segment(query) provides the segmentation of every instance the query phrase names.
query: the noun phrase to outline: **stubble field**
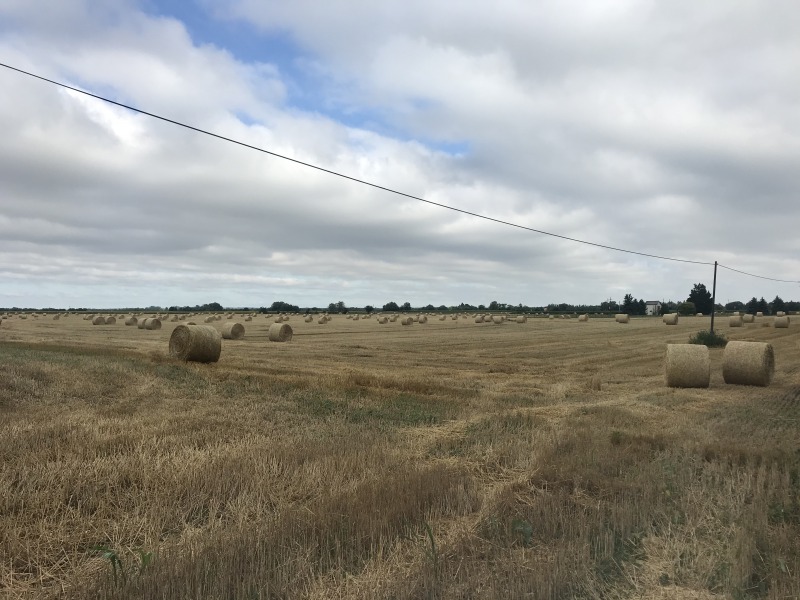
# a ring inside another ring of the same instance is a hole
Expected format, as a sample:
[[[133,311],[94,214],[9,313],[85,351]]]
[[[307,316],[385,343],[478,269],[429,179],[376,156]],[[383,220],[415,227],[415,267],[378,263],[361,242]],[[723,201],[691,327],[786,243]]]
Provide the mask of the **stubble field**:
[[[20,320],[14,315],[0,324],[0,596],[12,598],[539,598],[800,598],[800,337],[797,328],[775,329],[758,323],[734,330],[718,319],[718,328],[732,340],[769,341],[776,350],[776,377],[769,388],[724,385],[721,375],[722,349],[712,349],[712,387],[698,390],[668,389],[662,381],[665,344],[686,342],[691,334],[709,327],[708,318],[682,318],[677,326],[664,326],[659,319],[634,319],[625,326],[608,319],[530,319],[527,323],[475,324],[471,318],[405,326],[335,316],[326,326],[291,317],[294,339],[285,344],[267,342],[268,319],[260,316],[247,323],[245,339],[225,342],[218,364],[183,364],[166,357],[173,322],[154,332],[117,324],[97,327],[77,316]]]

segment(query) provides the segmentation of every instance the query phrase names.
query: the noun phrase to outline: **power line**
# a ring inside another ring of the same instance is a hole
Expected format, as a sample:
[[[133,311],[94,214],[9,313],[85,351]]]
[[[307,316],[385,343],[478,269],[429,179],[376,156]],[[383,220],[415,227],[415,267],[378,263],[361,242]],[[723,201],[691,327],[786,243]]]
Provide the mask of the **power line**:
[[[1,62],[1,66],[13,71],[102,101],[159,120],[231,143],[338,177],[407,198],[477,218],[531,232],[586,245],[655,259],[693,264],[713,266],[713,262],[684,259],[659,255],[626,249],[588,241],[533,228],[448,205],[423,198],[303,161],[193,126],[134,107],[24,70]],[[784,280],[746,273],[720,264],[719,266],[739,273],[763,279],[788,283],[800,283],[796,281]]]
[[[718,262],[718,266],[725,269],[738,273],[752,277],[778,282],[785,283],[793,283],[800,284],[800,281],[793,280],[789,280],[781,279],[758,275],[739,270],[722,264]]]

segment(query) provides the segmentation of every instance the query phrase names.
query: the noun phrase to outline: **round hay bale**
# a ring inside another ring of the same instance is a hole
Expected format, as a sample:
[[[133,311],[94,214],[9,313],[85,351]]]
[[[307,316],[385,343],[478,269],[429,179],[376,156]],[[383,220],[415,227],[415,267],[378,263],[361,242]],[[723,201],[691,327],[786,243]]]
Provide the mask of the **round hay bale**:
[[[428,319],[428,317],[424,315],[421,315],[418,320],[418,322],[422,324],[427,323]]]
[[[775,314],[776,317],[782,317],[786,316],[786,313],[783,311],[777,311]]]
[[[280,316],[275,316],[273,319],[273,323],[277,323],[278,324],[282,323],[283,320],[281,316],[279,315]]]
[[[762,386],[768,386],[774,376],[774,352],[771,344],[759,342],[731,341],[726,345],[723,355],[723,378],[726,383],[731,384]]]
[[[239,340],[243,338],[245,333],[245,327],[239,323],[226,323],[222,329],[222,338],[225,339],[235,340]]]
[[[492,322],[497,325],[502,324],[503,322],[503,318],[500,316],[496,316],[492,317]]]
[[[229,320],[232,320],[233,319],[233,315],[228,315],[226,318]]]
[[[313,322],[313,317],[310,315],[309,315],[304,318],[304,322],[309,323]]]
[[[358,321],[360,318],[361,317],[357,314],[352,317],[352,318],[354,321]]]
[[[185,324],[190,325],[195,325],[198,323],[191,321],[189,321]]]
[[[615,314],[615,322],[625,324],[629,323],[630,318],[628,314]]]
[[[394,323],[395,322],[397,321],[398,317],[397,315],[394,315],[389,318],[390,322]]]
[[[483,323],[484,321],[484,319],[482,315],[479,315],[475,317],[474,322],[477,323]]]
[[[137,324],[136,324],[138,329],[145,329],[145,323],[146,319],[142,318],[143,319],[138,319]]]
[[[131,317],[126,318],[125,322],[124,322],[126,326],[129,326],[136,325],[138,322],[137,318],[133,316],[129,316]]]
[[[516,317],[516,323],[521,324],[523,324],[527,322],[527,317],[523,315],[521,315]]]
[[[105,318],[101,316],[97,316],[92,319],[92,324],[95,325],[104,325],[105,323]]]
[[[445,321],[446,319],[446,315],[440,315],[439,318],[440,321]]]
[[[743,324],[743,319],[742,317],[737,315],[738,316],[731,316],[729,319],[729,327],[741,327]]]
[[[412,317],[402,317],[400,321],[402,326],[410,326],[414,322]]]
[[[458,320],[458,315],[452,315],[451,318],[451,320],[455,320],[454,321]]]
[[[148,318],[144,320],[144,329],[149,330],[157,330],[161,329],[162,324],[160,319],[156,318]]]
[[[742,316],[744,324],[745,323],[754,323],[755,318],[754,315],[750,314],[745,314]]]
[[[109,317],[105,317],[105,324],[108,325],[115,324],[116,322],[116,318],[113,316],[107,316]]]
[[[549,320],[554,320],[555,318],[555,316],[553,315],[549,315]]]
[[[245,322],[248,322],[252,321],[252,317],[248,315],[244,319]]]
[[[204,323],[211,323],[215,321],[216,320],[215,317],[211,316],[208,316],[204,318]]]
[[[383,316],[379,317],[378,316],[377,322],[380,324],[384,324],[388,323],[389,319],[387,317]]]
[[[293,331],[290,325],[283,323],[275,323],[270,326],[268,334],[268,339],[273,342],[287,342],[291,341],[293,335]]]
[[[664,324],[669,325],[678,325],[678,313],[671,313],[665,314],[662,318]]]
[[[758,317],[762,317],[764,316],[763,312],[759,311],[757,311],[755,316]]]
[[[180,324],[172,332],[169,342],[169,355],[182,360],[207,363],[218,361],[221,353],[222,341],[221,335],[215,328],[206,325]]]
[[[61,317],[57,314],[55,315],[54,315],[52,319],[55,320],[59,320],[60,318]]]
[[[582,314],[578,316],[578,321],[581,322],[588,322],[589,318],[588,312],[587,314]]]
[[[790,320],[788,316],[779,316],[774,319],[773,324],[774,328],[789,328]]]
[[[710,359],[708,347],[704,345],[688,344],[668,344],[665,361],[665,380],[667,387],[682,388],[708,388],[710,381]]]
[[[325,324],[328,322],[325,316],[320,316],[317,322],[319,324]]]
[[[702,317],[704,316],[703,313],[699,312],[694,316],[698,317]]]

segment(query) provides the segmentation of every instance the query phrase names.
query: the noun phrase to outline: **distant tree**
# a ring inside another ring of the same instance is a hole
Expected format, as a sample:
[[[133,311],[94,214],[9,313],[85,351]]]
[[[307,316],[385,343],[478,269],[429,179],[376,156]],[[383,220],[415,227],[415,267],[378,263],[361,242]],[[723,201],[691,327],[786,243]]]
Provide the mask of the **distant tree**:
[[[366,305],[364,308],[364,309],[367,314],[371,314],[374,310],[374,307],[371,305]]]
[[[386,312],[398,312],[400,309],[396,302],[391,301],[383,305],[382,310]]]
[[[424,311],[425,310],[431,311],[436,309],[435,308],[432,304],[429,304],[424,307]]]
[[[711,293],[707,290],[705,285],[701,283],[695,284],[688,297],[686,302],[692,302],[695,306],[697,310],[696,312],[701,312],[704,314],[710,314],[713,306],[712,297]]]
[[[766,315],[770,314],[769,305],[766,300],[762,297],[758,300],[757,306],[757,310],[761,312],[765,315]]]
[[[734,301],[728,303],[724,305],[724,310],[729,311],[740,311],[744,310],[746,306],[743,302],[739,301]]]
[[[406,312],[410,311],[412,307],[411,306],[410,302],[406,301],[408,302],[404,302],[401,308],[402,311],[406,311]]]
[[[300,312],[299,306],[290,304],[282,301],[274,301],[269,310],[272,312]]]
[[[337,311],[337,307],[336,303],[332,303],[334,302],[328,304],[328,312],[331,313],[336,313]]]
[[[600,307],[601,311],[606,312],[615,312],[619,311],[619,306],[617,302],[610,299],[605,301],[601,302]]]
[[[621,309],[622,313],[629,314],[634,314],[634,303],[635,301],[631,293],[629,293],[624,296],[622,305]]]
[[[488,306],[489,311],[490,310],[498,310],[498,303],[496,300],[492,300]]]
[[[480,304],[479,306],[478,304],[478,310],[486,310],[486,307],[484,305]]]
[[[748,314],[755,314],[758,310],[758,300],[753,296],[746,304],[745,308]]]
[[[645,301],[644,299],[640,299],[637,303],[637,314],[640,315],[646,315],[647,306]]]
[[[339,300],[336,304],[336,311],[339,313],[345,314],[349,311],[348,310],[344,301]]]
[[[441,311],[445,311],[449,310],[447,306],[443,305],[439,305],[441,306],[437,307],[437,310]]]
[[[776,295],[775,299],[770,303],[770,309],[773,314],[779,311],[785,311],[786,307],[785,303],[780,297]]]
[[[679,315],[689,316],[694,315],[698,312],[696,305],[692,302],[688,301],[686,302],[682,302],[677,305],[677,311]]]

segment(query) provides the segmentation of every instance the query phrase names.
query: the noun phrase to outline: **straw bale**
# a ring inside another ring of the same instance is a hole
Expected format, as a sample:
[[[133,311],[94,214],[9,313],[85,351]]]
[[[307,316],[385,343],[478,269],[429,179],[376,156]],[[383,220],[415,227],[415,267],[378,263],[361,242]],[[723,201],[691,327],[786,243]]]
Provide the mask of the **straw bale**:
[[[665,325],[678,325],[678,313],[669,313],[664,315],[663,315],[662,319]]]
[[[789,328],[790,320],[788,316],[779,316],[774,318],[773,325],[776,328]]]
[[[116,318],[113,316],[109,316],[105,317],[105,323],[106,325],[115,324],[116,322]]]
[[[139,318],[136,324],[138,329],[144,329],[145,327],[145,323],[146,319],[144,318]]]
[[[156,318],[148,318],[144,320],[144,329],[149,330],[157,330],[161,329],[162,324],[160,319]]]
[[[732,327],[741,327],[743,324],[743,318],[742,316],[734,315],[729,318],[729,326]]]
[[[421,315],[418,320],[419,323],[423,324],[427,323],[428,318],[424,315]]]
[[[410,326],[414,322],[412,317],[407,316],[402,318],[401,319],[400,321],[402,326]]]
[[[621,313],[619,314],[615,314],[615,322],[625,324],[629,323],[630,318],[628,314],[625,314]]]
[[[318,324],[326,324],[328,321],[325,316],[321,316],[317,321]]]
[[[218,361],[221,353],[222,341],[221,335],[215,328],[206,325],[180,324],[172,332],[169,342],[169,354],[181,360],[207,363]]]
[[[758,317],[762,317],[764,316],[763,312],[759,311],[757,311],[755,316]]]
[[[774,352],[771,344],[759,342],[731,341],[726,345],[723,355],[723,378],[726,383],[731,384],[762,386],[768,386],[774,376]]]
[[[708,388],[710,381],[710,359],[708,347],[704,345],[688,344],[668,344],[665,359],[665,379],[667,387],[684,388]]]
[[[492,322],[497,325],[502,324],[503,322],[503,318],[500,316],[496,316],[492,317]]]
[[[380,324],[384,324],[388,323],[389,319],[385,316],[380,316],[382,317],[378,317],[377,322]]]
[[[589,318],[588,312],[587,314],[582,314],[578,316],[578,321],[581,322],[588,322]]]
[[[244,317],[244,321],[247,322],[253,321],[252,320],[252,316],[248,315],[249,316]]]
[[[268,334],[268,339],[273,342],[287,342],[291,341],[293,335],[293,331],[290,325],[283,323],[275,323],[270,326]]]
[[[523,324],[527,322],[527,317],[523,315],[521,315],[516,317],[516,322],[519,324]]]
[[[694,316],[698,317],[702,317],[704,316],[703,313],[699,312]]]
[[[483,323],[484,321],[484,319],[482,315],[477,315],[474,320],[475,323]]]
[[[439,318],[440,321],[445,321],[446,319],[446,315],[440,315]]]
[[[92,319],[92,324],[95,325],[104,325],[105,323],[105,318],[102,316],[97,316]]]
[[[304,318],[304,322],[309,323],[313,322],[313,317],[310,315],[309,315]]]
[[[745,314],[742,316],[744,324],[745,323],[753,323],[755,318],[754,315],[750,314]]]
[[[215,321],[216,320],[215,317],[211,316],[208,316],[204,318],[204,323],[211,323]]]
[[[232,323],[227,323],[223,326],[222,331],[222,338],[224,339],[239,340],[243,338],[245,334],[245,329],[243,325],[239,323],[236,322]]]
[[[783,311],[777,311],[775,314],[776,317],[782,317],[786,316],[786,313]]]

